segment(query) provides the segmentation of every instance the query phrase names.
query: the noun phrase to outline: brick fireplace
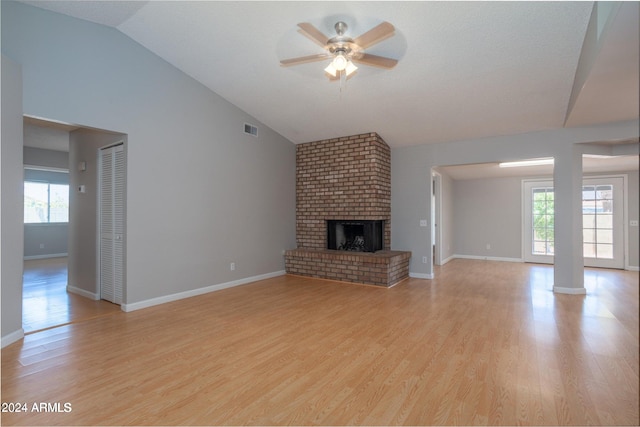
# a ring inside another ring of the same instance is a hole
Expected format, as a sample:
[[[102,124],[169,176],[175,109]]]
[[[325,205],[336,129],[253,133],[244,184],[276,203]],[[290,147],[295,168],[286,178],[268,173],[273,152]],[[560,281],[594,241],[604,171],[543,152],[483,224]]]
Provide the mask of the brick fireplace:
[[[410,252],[391,251],[390,221],[391,215],[390,148],[376,132],[300,144],[296,148],[296,236],[297,248],[284,253],[287,273],[338,280],[372,284],[388,287],[407,277]],[[380,246],[372,249],[369,243],[342,245],[340,249],[347,247],[352,250],[329,249],[330,245],[338,246],[328,235],[331,227],[335,222],[355,227],[361,223],[366,231],[369,224],[375,223]]]

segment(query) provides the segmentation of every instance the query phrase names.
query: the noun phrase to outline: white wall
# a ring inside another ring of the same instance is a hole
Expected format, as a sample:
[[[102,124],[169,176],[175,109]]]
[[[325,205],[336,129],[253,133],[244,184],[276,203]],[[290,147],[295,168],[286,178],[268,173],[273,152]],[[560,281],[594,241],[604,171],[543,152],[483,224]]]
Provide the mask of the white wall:
[[[284,270],[283,250],[295,247],[295,148],[293,144],[116,30],[14,2],[2,2],[2,52],[22,65],[24,84],[24,114],[123,133],[128,135],[126,262],[127,304],[140,303],[151,299],[268,274],[278,274]],[[259,126],[259,138],[245,135],[242,128],[245,121]],[[236,262],[236,271],[230,271],[229,262]]]
[[[24,332],[22,328],[22,285],[23,263],[23,140],[22,113],[22,82],[20,66],[2,54],[1,65],[1,114],[0,185],[1,189],[0,204],[0,223],[1,243],[0,250],[1,266],[0,281],[1,317],[1,343],[2,347],[22,338]]]

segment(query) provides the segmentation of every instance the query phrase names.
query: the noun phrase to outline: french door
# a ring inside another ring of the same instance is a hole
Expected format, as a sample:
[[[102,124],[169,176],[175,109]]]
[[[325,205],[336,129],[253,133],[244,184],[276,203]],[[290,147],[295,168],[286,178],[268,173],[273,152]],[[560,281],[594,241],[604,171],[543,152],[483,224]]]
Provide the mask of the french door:
[[[99,234],[100,238],[99,247],[99,266],[100,298],[118,304],[123,304],[124,282],[124,229],[125,157],[123,143],[100,150],[99,159]]]
[[[583,246],[584,266],[624,269],[624,229],[623,224],[624,200],[623,196],[624,182],[623,177],[597,177],[584,179],[582,193],[583,233]],[[523,181],[524,213],[524,258],[525,262],[546,263],[553,263],[554,249],[554,204],[555,196],[552,181]]]

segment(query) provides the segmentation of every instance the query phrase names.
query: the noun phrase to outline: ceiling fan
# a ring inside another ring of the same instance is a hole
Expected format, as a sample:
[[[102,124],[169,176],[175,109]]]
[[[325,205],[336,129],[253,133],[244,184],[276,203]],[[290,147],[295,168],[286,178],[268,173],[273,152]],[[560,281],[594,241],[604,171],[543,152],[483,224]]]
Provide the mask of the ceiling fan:
[[[281,60],[281,66],[290,66],[332,59],[331,63],[324,69],[331,80],[335,80],[351,76],[358,68],[354,63],[386,69],[391,69],[399,62],[395,59],[364,53],[365,49],[394,35],[395,29],[393,25],[385,21],[355,39],[345,35],[348,28],[347,24],[341,21],[335,24],[336,36],[329,38],[310,23],[298,23],[299,32],[323,48],[327,52],[319,54]]]

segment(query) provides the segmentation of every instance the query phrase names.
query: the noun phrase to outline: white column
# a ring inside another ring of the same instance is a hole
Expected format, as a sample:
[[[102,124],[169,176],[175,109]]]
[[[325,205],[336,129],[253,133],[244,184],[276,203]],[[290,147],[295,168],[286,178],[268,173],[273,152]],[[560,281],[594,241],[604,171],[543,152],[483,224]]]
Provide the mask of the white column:
[[[573,144],[560,149],[555,158],[554,175],[555,226],[554,231],[555,260],[554,273],[554,292],[570,294],[585,294],[582,231],[582,152]]]

